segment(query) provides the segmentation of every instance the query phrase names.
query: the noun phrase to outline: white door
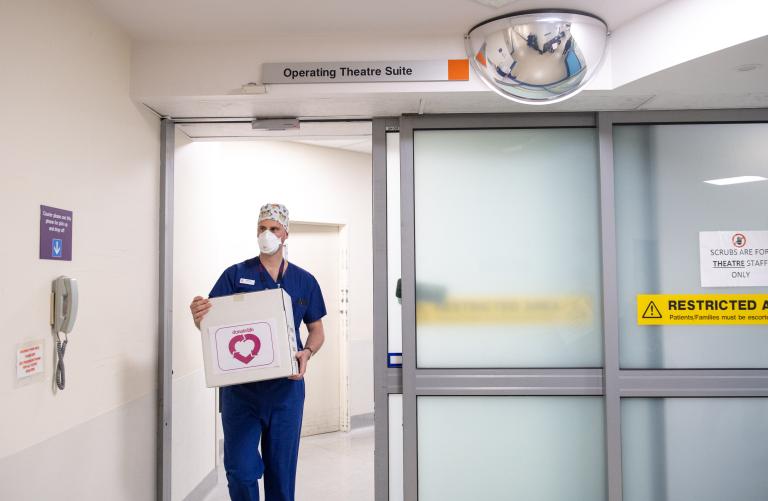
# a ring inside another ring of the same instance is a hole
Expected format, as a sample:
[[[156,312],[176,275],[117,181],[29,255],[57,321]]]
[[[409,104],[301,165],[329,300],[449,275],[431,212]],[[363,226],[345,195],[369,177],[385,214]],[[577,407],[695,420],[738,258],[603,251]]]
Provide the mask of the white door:
[[[339,226],[292,223],[290,229],[290,234],[287,243],[289,263],[294,263],[314,275],[320,284],[328,314],[323,319],[325,334],[325,342],[319,354],[311,358],[305,378],[306,384],[306,396],[302,432],[302,436],[339,431],[341,427],[342,406],[341,385],[341,358],[342,341],[340,337],[340,247]],[[308,333],[303,322],[300,329],[302,340],[306,341]]]

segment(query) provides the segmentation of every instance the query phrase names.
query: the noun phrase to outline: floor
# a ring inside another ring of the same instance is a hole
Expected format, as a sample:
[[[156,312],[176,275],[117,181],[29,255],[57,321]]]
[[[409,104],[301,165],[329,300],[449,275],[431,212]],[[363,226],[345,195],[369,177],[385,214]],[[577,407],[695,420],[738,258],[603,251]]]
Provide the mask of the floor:
[[[347,433],[343,432],[324,434],[302,438],[300,449],[296,491],[296,501],[332,500],[337,501],[374,501],[374,427],[364,427]],[[219,481],[217,487],[206,497],[204,501],[228,501],[227,484],[223,466],[219,466]],[[264,501],[263,488],[260,481],[261,497]]]

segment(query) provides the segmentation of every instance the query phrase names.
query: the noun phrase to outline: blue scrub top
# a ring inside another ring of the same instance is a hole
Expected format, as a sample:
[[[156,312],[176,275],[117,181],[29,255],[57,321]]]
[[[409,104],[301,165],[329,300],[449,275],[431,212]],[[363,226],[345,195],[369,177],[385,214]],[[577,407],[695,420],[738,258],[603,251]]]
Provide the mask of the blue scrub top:
[[[303,345],[300,338],[299,328],[302,320],[307,324],[317,321],[326,315],[326,309],[320,287],[314,276],[305,270],[290,262],[285,270],[281,287],[291,296],[298,350],[303,350]],[[213,287],[209,294],[210,298],[225,296],[239,293],[252,292],[278,288],[278,284],[274,281],[266,270],[260,270],[260,259],[256,257],[231,266],[224,271]]]

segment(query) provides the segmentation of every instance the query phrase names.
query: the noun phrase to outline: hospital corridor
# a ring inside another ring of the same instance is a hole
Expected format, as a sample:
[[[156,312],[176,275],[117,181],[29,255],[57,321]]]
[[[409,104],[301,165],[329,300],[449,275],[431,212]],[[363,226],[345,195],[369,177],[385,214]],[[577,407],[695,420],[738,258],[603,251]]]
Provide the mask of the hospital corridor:
[[[768,501],[768,69],[768,3],[763,0],[560,0],[282,1],[270,0],[0,0],[0,319],[0,501]]]

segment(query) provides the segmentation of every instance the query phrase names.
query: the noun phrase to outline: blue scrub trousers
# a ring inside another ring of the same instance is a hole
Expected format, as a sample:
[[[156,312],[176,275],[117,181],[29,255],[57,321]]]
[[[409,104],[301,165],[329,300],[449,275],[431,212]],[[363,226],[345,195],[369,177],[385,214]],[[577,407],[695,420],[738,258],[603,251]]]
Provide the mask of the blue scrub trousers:
[[[221,407],[224,436],[224,462],[228,483],[229,494],[232,501],[259,501],[258,479],[264,476],[265,501],[294,501],[296,472],[305,392],[304,380],[276,379],[221,388]],[[261,439],[261,456],[257,449]]]

